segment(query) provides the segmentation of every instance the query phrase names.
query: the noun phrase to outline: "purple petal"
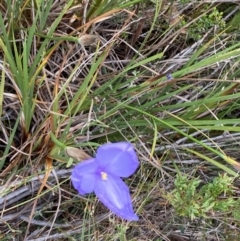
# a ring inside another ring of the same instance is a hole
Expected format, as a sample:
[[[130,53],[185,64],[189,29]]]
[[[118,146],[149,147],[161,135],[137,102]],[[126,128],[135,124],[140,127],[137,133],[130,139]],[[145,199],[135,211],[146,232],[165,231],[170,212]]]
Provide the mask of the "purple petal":
[[[133,174],[136,170],[139,164],[139,162],[137,156],[131,143],[125,142],[120,142],[116,143],[109,143],[105,144],[98,148],[96,156],[96,159],[99,164],[104,171],[113,175],[123,177],[127,177]]]
[[[106,178],[106,180],[104,180],[99,176],[97,179],[94,191],[97,196],[103,204],[107,207],[114,213],[120,217],[127,220],[132,221],[136,220],[135,221],[139,219],[137,215],[134,213],[131,199],[128,186],[123,182],[121,178],[113,176],[108,174]]]
[[[79,194],[83,195],[89,193],[93,192],[96,181],[96,173],[98,169],[98,164],[94,158],[87,160],[82,162],[74,167],[72,172],[71,179],[72,182],[75,189],[78,190]]]

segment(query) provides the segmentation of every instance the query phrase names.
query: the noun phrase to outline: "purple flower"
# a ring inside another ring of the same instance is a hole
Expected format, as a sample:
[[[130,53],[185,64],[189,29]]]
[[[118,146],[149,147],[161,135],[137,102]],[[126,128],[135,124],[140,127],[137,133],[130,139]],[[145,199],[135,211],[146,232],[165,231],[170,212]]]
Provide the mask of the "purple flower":
[[[83,195],[89,193],[94,192],[103,204],[109,208],[114,213],[120,217],[127,220],[138,220],[138,216],[134,213],[130,194],[128,186],[123,181],[120,177],[128,177],[135,172],[139,164],[137,156],[132,145],[127,142],[121,142],[117,143],[107,143],[98,148],[96,155],[96,157],[82,162],[74,167],[71,178],[74,187],[78,190],[79,194]]]
[[[168,80],[172,80],[173,79],[171,75],[171,73],[169,73],[166,75],[167,79]]]

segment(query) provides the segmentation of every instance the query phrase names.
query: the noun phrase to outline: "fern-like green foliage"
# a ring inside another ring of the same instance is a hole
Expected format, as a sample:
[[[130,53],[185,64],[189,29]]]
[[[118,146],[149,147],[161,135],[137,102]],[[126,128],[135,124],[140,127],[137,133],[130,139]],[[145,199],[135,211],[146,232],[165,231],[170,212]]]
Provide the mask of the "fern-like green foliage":
[[[187,32],[190,39],[191,38],[195,40],[198,40],[202,38],[205,33],[213,27],[216,26],[219,30],[223,30],[225,28],[226,24],[226,23],[223,18],[223,13],[221,12],[215,7],[209,12],[208,9],[208,7],[204,7],[203,11],[206,11],[206,13],[204,14],[196,21],[187,28]],[[181,22],[181,27],[185,26],[188,22],[187,22],[186,18],[183,18]]]
[[[214,178],[212,182],[206,184],[200,187],[201,181],[199,178],[194,178],[190,179],[185,175],[177,175],[176,177],[174,190],[167,197],[167,198],[178,214],[178,215],[191,218],[192,220],[199,217],[207,217],[210,212],[228,212],[232,212],[233,216],[237,218],[240,216],[240,212],[238,211],[240,207],[240,201],[233,196],[234,187],[232,183],[234,178],[228,176],[225,174]]]

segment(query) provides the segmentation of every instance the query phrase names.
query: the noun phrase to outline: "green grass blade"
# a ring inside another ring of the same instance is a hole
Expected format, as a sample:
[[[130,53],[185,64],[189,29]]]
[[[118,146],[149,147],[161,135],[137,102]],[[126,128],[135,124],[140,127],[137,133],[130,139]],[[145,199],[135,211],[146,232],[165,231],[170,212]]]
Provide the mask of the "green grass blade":
[[[13,145],[13,140],[16,134],[16,133],[19,123],[21,115],[19,114],[17,119],[16,120],[16,121],[9,137],[9,139],[4,151],[3,155],[4,156],[0,158],[0,169],[1,171],[3,167],[7,157],[8,157],[9,151],[11,148],[12,143]]]

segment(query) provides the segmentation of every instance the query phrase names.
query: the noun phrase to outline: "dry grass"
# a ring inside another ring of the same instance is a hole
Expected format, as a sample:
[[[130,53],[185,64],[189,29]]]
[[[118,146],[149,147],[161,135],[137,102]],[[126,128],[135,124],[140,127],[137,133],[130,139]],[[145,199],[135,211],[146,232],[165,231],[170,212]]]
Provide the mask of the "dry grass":
[[[231,132],[229,127],[234,127],[233,121],[226,124],[226,131],[214,128],[225,124],[196,124],[190,121],[205,121],[238,118],[238,102],[239,82],[234,78],[238,75],[239,61],[231,58],[188,71],[187,65],[199,49],[198,62],[208,58],[234,44],[235,40],[229,33],[213,39],[218,32],[218,28],[209,28],[198,41],[188,37],[188,29],[199,17],[198,12],[207,1],[200,3],[175,4],[169,5],[163,0],[160,5],[143,2],[124,10],[113,9],[88,18],[85,10],[89,7],[77,1],[65,13],[54,32],[54,38],[48,40],[36,69],[37,76],[32,75],[33,87],[33,110],[29,128],[21,111],[24,99],[14,74],[6,59],[6,55],[1,49],[0,62],[1,74],[5,81],[1,98],[0,143],[0,154],[4,160],[0,176],[1,180],[0,193],[0,240],[26,240],[30,241],[53,240],[134,240],[194,241],[238,240],[240,222],[226,213],[209,213],[208,218],[200,218],[192,221],[186,217],[179,217],[166,199],[166,194],[174,190],[174,180],[178,170],[190,177],[199,176],[206,184],[221,171],[185,149],[197,150],[205,155],[221,162],[211,151],[183,136],[176,130],[155,121],[151,116],[165,121],[208,146],[220,148],[231,157],[238,156],[239,132]],[[94,155],[95,146],[108,141],[129,140],[135,144],[142,165],[133,177],[126,180],[132,193],[133,204],[140,217],[140,222],[126,222],[112,215],[94,196],[80,197],[73,188],[69,180],[71,169],[68,165],[68,158],[63,149],[54,142],[51,133],[66,145],[79,147],[90,155]],[[66,1],[54,1],[43,28],[39,27],[32,44],[28,67],[32,65],[45,40],[44,34],[62,12]],[[20,21],[14,30],[16,45],[20,54],[28,28],[32,25],[34,20],[30,2],[19,17]],[[226,21],[234,16],[238,5],[226,1],[219,7],[231,9],[225,15]],[[218,96],[230,97],[196,106],[187,104],[205,100]],[[186,26],[180,26],[180,16],[192,13]],[[5,2],[0,4],[0,9],[5,21],[9,17]],[[138,108],[140,112],[125,108],[122,102]],[[169,73],[176,73],[169,82],[164,76]],[[179,123],[175,124],[178,120],[174,115],[191,124]],[[75,42],[73,36],[80,37],[80,44]],[[165,54],[163,58],[157,57],[161,53]],[[9,143],[9,152],[4,155]],[[239,197],[237,189],[234,196]],[[98,65],[93,72],[93,65]],[[238,179],[235,184],[239,188]],[[213,38],[211,43],[204,45]]]

